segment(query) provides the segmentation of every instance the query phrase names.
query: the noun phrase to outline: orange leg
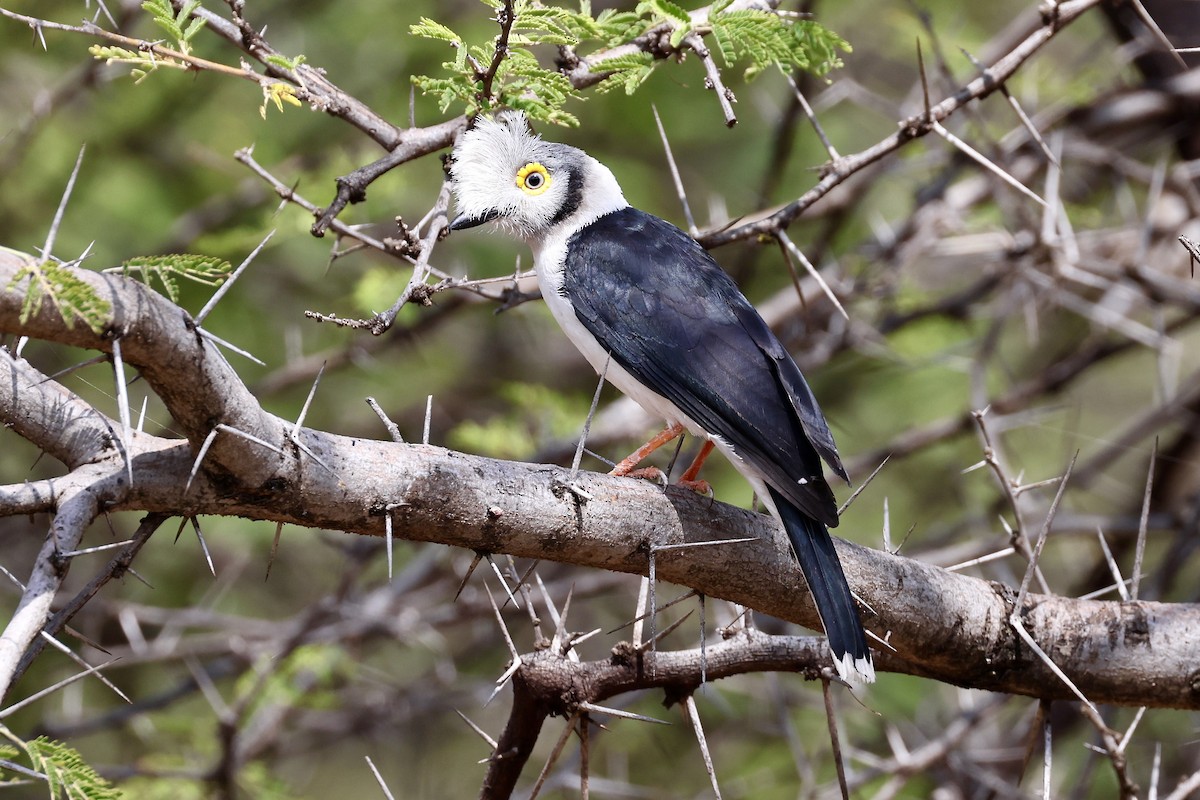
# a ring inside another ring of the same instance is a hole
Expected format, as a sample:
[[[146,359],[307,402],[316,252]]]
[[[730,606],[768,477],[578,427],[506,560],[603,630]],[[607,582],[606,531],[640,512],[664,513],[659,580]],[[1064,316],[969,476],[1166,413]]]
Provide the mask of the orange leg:
[[[682,483],[695,481],[699,472],[707,458],[714,448],[715,444],[711,441],[706,441],[697,455],[691,464],[682,476],[680,482]]]
[[[616,476],[628,476],[634,472],[636,466],[656,450],[683,434],[684,430],[683,425],[675,424],[666,428],[617,464],[608,474]]]
[[[679,485],[705,495],[712,495],[712,487],[707,481],[698,479],[697,477],[703,465],[715,446],[713,441],[706,441],[699,452],[678,482]]]

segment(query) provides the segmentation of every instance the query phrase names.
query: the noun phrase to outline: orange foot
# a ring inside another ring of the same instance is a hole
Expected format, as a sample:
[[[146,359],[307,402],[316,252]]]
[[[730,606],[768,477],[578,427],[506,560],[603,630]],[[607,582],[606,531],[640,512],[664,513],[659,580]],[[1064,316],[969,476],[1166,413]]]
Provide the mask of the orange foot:
[[[668,479],[665,473],[661,469],[652,466],[628,471],[623,474],[624,477],[628,477],[641,479],[657,483],[664,487],[668,485]],[[616,474],[615,472],[609,474]]]
[[[708,481],[701,479],[693,480],[681,479],[675,485],[692,491],[711,499],[714,497],[714,492]]]

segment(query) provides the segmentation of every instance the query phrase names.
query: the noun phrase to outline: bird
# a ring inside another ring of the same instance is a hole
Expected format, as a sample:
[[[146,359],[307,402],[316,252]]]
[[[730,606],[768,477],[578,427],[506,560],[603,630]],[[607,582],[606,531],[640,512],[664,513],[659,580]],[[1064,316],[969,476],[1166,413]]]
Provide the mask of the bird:
[[[823,474],[822,459],[842,479],[849,481],[824,415],[794,360],[728,274],[691,236],[667,221],[629,205],[612,171],[581,149],[540,138],[519,111],[478,116],[453,147],[448,171],[457,209],[449,230],[460,231],[489,223],[530,246],[542,295],[558,325],[599,375],[668,425],[666,430],[619,464],[612,474],[627,474],[650,451],[686,430],[706,444],[684,477],[693,481],[704,457],[715,446],[752,485],[759,499],[785,531],[815,603],[838,675],[853,687],[874,682],[874,667],[863,626],[828,529],[838,524],[838,503]]]

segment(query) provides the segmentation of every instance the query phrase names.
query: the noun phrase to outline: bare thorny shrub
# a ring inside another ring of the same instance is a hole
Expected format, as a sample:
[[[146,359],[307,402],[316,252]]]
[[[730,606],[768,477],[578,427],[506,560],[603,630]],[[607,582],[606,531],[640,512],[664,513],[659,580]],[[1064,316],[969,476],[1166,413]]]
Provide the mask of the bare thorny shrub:
[[[1178,9],[1080,0],[1023,9],[966,70],[932,23],[901,73],[918,76],[908,96],[880,96],[848,70],[787,89],[775,117],[742,123],[775,127],[762,198],[774,196],[800,130],[867,107],[899,124],[874,146],[846,155],[832,136],[812,186],[785,206],[743,210],[696,233],[704,244],[768,243],[721,260],[744,276],[768,261],[794,278],[761,305],[810,375],[837,372],[822,396],[859,484],[882,464],[839,530],[875,548],[838,544],[886,673],[860,705],[830,681],[820,640],[794,635],[777,620],[817,624],[785,545],[766,518],[680,491],[584,471],[465,455],[428,444],[409,444],[377,405],[392,441],[335,435],[265,412],[261,399],[463,318],[480,300],[506,308],[530,298],[528,282],[465,281],[439,268],[448,193],[433,189],[427,219],[388,238],[342,220],[369,184],[392,169],[446,150],[465,120],[398,128],[314,66],[281,58],[238,2],[221,14],[195,9],[245,60],[225,67],[147,40],[72,25],[69,32],[261,84],[267,104],[292,96],[371,137],[388,155],[342,179],[329,205],[247,150],[236,157],[287,203],[304,208],[343,254],[359,247],[412,263],[412,277],[393,309],[356,325],[384,335],[278,365],[252,394],[198,315],[127,277],[67,266],[108,305],[100,325],[68,324],[54,304],[23,305],[33,280],[10,281],[32,259],[0,249],[0,375],[3,440],[22,439],[66,466],[46,476],[10,474],[0,492],[12,612],[0,641],[0,726],[15,743],[44,732],[83,748],[92,733],[114,737],[101,772],[141,791],[288,796],[341,739],[338,752],[375,752],[381,792],[443,795],[474,781],[486,798],[525,793],[783,796],[1190,796],[1200,785],[1187,711],[1200,708],[1200,610],[1195,604],[1197,362],[1187,350],[1200,293],[1188,266],[1200,233],[1195,167],[1197,83],[1150,20]],[[142,549],[172,518],[201,544],[219,596],[267,565],[244,556],[229,565],[204,519],[239,516],[274,523],[274,545],[315,550],[313,595],[276,617],[139,591]],[[1081,70],[1103,48],[1108,80],[1082,102],[1029,104],[1005,83],[1074,34],[1074,22],[1104,17],[1126,44],[1083,38],[1072,56]],[[621,399],[599,406],[587,446],[610,455],[654,424]],[[93,350],[118,376],[108,405],[79,396],[104,366],[50,376],[55,350],[25,344],[38,341]],[[904,425],[865,419],[855,402],[887,370]],[[156,434],[145,432],[130,390],[158,397],[172,420]],[[430,752],[451,753],[459,775],[402,777]],[[598,68],[563,50],[562,70],[580,92],[594,85]],[[935,367],[958,371],[960,392],[933,397],[918,388]],[[876,210],[879,185],[912,186],[911,209]],[[151,735],[174,715],[202,715],[204,735]],[[720,71],[697,33],[682,40],[726,99]],[[53,765],[12,756],[2,766],[22,780],[45,780]],[[675,732],[644,727],[658,699],[680,711]],[[928,512],[888,513],[891,492],[909,491]],[[540,459],[570,464],[576,443],[544,444]],[[668,37],[660,32],[628,45],[661,57]],[[903,348],[931,334],[950,344],[913,355]],[[69,663],[72,681],[27,704]],[[359,533],[302,543],[295,530]],[[0,11],[44,36],[54,24]],[[433,303],[416,317],[397,317],[404,305]],[[712,102],[714,125],[736,107]],[[1143,80],[1120,87],[1132,61]],[[822,682],[823,694],[784,671]],[[776,755],[765,765],[748,748]],[[57,218],[43,252],[53,253]]]

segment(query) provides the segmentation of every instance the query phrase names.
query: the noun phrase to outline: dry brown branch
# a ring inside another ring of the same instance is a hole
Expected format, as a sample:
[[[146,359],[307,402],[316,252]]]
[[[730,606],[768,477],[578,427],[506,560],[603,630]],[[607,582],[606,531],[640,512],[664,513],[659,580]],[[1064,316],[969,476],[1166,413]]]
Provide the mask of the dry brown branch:
[[[395,504],[393,532],[399,537],[646,575],[651,530],[658,545],[752,537],[752,542],[727,546],[719,563],[695,549],[672,550],[656,557],[658,577],[814,627],[818,622],[782,539],[767,518],[672,490],[665,493],[639,482],[580,472],[576,480],[593,501],[559,493],[565,474],[557,468],[493,461],[427,446],[349,439],[304,428],[299,437],[333,472],[287,448],[280,457],[238,437],[218,437],[183,505],[178,494],[192,467],[192,451],[214,420],[227,419],[266,442],[285,442],[290,424],[263,412],[223,359],[208,358],[209,348],[171,303],[126,279],[82,273],[119,311],[109,328],[124,331],[125,355],[165,401],[194,444],[140,434],[132,439],[133,484],[129,486],[116,448],[53,483],[60,500],[54,529],[61,549],[75,549],[84,524],[97,516],[99,506],[176,514],[225,514],[374,535],[383,534],[384,506]],[[1192,606],[1145,603],[1120,604],[1031,595],[1021,609],[1010,608],[1011,594],[1002,587],[849,544],[838,543],[847,573],[861,599],[880,615],[866,623],[896,646],[898,657],[883,659],[884,669],[897,669],[958,684],[1051,698],[1069,696],[1042,664],[1016,644],[1005,622],[1015,610],[1038,643],[1094,702],[1176,707],[1200,706],[1200,693],[1190,673],[1200,616]],[[41,559],[46,577],[29,583],[29,612],[17,616],[8,632],[8,674],[49,615],[48,605],[59,580],[53,537]],[[22,331],[52,341],[104,350],[108,340],[78,327],[70,330],[48,309],[19,325],[20,296],[11,290],[0,296],[0,332]],[[4,356],[5,385],[21,384],[21,392],[5,394],[1,410],[6,419],[21,407],[52,410],[47,401],[63,391],[23,362]],[[15,264],[0,271],[0,282],[6,282]],[[1156,656],[1151,663],[1143,657],[1148,647]]]

